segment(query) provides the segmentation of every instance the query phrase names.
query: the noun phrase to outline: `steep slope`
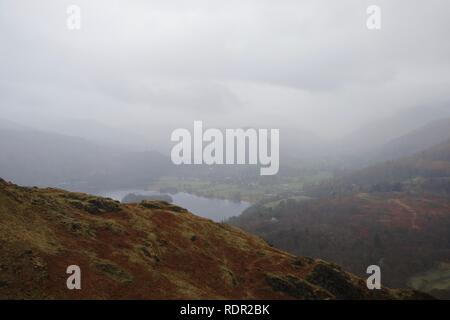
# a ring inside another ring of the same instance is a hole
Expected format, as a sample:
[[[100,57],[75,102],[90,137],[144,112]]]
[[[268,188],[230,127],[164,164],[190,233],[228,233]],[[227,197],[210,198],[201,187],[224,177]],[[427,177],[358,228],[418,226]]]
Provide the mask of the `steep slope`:
[[[376,159],[383,160],[391,160],[411,155],[425,150],[450,139],[450,119],[443,119],[441,120],[434,121],[407,134],[390,141],[381,147],[374,156]]]
[[[338,266],[323,261],[297,257],[270,247],[262,240],[233,227],[197,217],[183,209],[163,202],[144,202],[138,205],[121,205],[113,200],[53,189],[23,188],[0,180],[0,298],[27,299],[75,298],[102,299],[136,298],[141,299],[205,298],[214,299],[228,298],[239,299],[267,298],[282,299],[363,299],[428,298],[419,292],[385,289],[372,291],[367,289],[363,280],[341,270]],[[71,291],[66,288],[66,267],[74,264],[80,266],[82,271],[82,289]]]
[[[382,161],[395,159],[400,157],[407,156],[425,149],[433,145],[444,141],[445,137],[449,137],[449,132],[446,130],[444,120],[450,118],[450,102],[446,102],[435,105],[422,106],[404,109],[389,116],[367,123],[352,133],[336,141],[329,149],[336,155],[336,159],[343,170],[356,170]],[[442,133],[442,138],[438,135]]]
[[[409,108],[400,111],[389,117],[376,120],[363,126],[343,139],[339,145],[339,149],[346,150],[353,153],[361,155],[372,150],[377,149],[395,139],[401,137],[434,121],[450,117],[450,103],[446,102],[441,104],[430,106],[421,106]]]
[[[446,194],[450,193],[450,140],[448,140],[411,156],[401,158],[396,160],[383,162],[346,175],[329,180],[308,189],[309,194],[317,196],[324,196],[340,194],[347,194],[357,192],[371,192],[405,191],[417,193],[424,192]]]
[[[427,194],[416,195],[396,192],[388,193],[361,193],[301,201],[283,200],[276,206],[259,205],[248,209],[239,217],[231,219],[230,223],[262,237],[278,248],[285,250],[294,254],[314,256],[337,263],[347,270],[363,276],[368,265],[377,264],[382,267],[383,283],[389,286],[404,287],[410,284],[410,279],[435,268],[442,264],[448,265],[445,273],[449,273],[450,252],[450,199],[446,196]],[[440,290],[450,293],[450,284],[446,281],[439,283]],[[431,289],[425,286],[426,290]]]

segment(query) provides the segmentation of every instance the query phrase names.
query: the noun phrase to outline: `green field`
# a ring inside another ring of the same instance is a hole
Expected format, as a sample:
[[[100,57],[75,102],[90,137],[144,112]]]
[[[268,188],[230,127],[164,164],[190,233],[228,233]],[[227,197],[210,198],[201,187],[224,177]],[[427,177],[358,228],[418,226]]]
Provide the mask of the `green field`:
[[[192,178],[186,179],[175,177],[164,177],[160,179],[155,183],[150,186],[151,189],[163,192],[175,193],[178,192],[184,192],[210,198],[227,199],[235,201],[245,201],[255,203],[261,200],[278,194],[289,193],[293,194],[302,192],[304,183],[312,181],[319,181],[329,177],[326,175],[304,178],[285,178],[276,183],[261,183],[257,182],[245,183],[236,183],[232,181],[209,181],[205,179],[198,179]]]

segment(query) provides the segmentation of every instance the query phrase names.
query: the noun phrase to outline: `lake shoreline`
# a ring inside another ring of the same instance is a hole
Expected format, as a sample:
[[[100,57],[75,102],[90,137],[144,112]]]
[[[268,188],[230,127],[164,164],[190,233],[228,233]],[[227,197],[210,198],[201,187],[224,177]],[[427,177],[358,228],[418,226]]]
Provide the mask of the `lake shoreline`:
[[[172,203],[187,209],[191,212],[199,216],[211,219],[216,222],[222,222],[239,215],[245,210],[252,205],[250,202],[244,201],[237,202],[228,199],[210,198],[186,192],[168,193],[162,193],[154,190],[134,189],[124,189],[126,190],[100,191],[96,192],[96,195],[109,198],[116,200],[121,201],[129,194],[133,194],[153,197],[154,196],[160,196],[165,194],[169,194],[173,200]]]

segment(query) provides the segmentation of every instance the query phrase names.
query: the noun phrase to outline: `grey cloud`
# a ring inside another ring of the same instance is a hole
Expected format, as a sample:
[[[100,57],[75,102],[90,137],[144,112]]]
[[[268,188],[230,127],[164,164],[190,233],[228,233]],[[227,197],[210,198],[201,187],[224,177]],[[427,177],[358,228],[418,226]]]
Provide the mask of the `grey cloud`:
[[[233,0],[161,1],[87,0],[63,1],[49,0],[44,2],[3,0],[0,4],[0,55],[0,111],[9,118],[32,117],[36,115],[86,117],[105,122],[128,124],[137,119],[159,119],[179,117],[181,122],[200,117],[223,128],[232,124],[252,125],[270,123],[301,127],[323,136],[344,135],[374,117],[381,117],[407,107],[447,100],[450,81],[450,44],[447,40],[450,23],[447,14],[450,4],[443,0],[419,1],[377,0],[382,10],[382,30],[373,32],[365,29],[366,9],[371,1],[348,0],[342,1],[309,0],[305,1]],[[82,10],[82,31],[69,32],[65,27],[66,9],[69,4],[78,4]]]

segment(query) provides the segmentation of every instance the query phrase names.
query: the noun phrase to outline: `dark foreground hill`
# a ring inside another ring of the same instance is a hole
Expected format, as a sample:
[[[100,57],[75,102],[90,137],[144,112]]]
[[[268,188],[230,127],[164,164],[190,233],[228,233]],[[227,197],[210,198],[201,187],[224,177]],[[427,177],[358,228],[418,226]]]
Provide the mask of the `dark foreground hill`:
[[[54,189],[44,189],[20,187],[0,180],[0,298],[25,299],[81,298],[94,299],[172,299],[176,298],[209,299],[229,298],[238,299],[336,299],[370,299],[425,298],[429,297],[414,291],[385,289],[372,291],[367,289],[364,280],[346,272],[334,264],[308,258],[299,258],[271,247],[261,239],[230,226],[213,222],[196,216],[183,209],[164,202],[150,201],[132,205],[122,205],[112,200]],[[82,289],[70,291],[66,287],[66,268],[70,265],[81,266]]]

